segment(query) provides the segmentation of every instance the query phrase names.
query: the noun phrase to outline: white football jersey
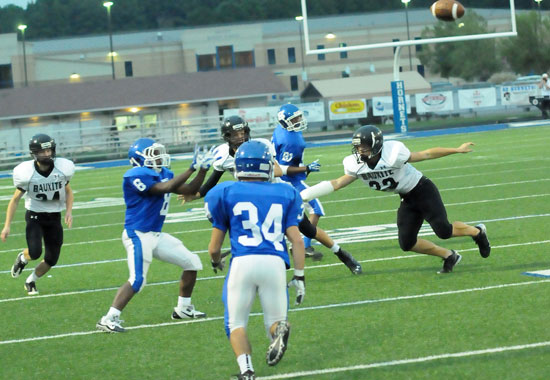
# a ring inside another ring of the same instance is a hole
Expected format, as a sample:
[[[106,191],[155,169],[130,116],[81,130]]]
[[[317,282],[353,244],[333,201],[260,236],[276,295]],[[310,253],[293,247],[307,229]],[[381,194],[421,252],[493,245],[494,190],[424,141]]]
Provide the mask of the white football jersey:
[[[358,163],[355,155],[348,156],[343,160],[345,174],[362,179],[365,184],[375,190],[385,191],[389,191],[401,194],[406,194],[414,188],[422,177],[422,173],[406,161],[410,158],[410,151],[402,142],[393,140],[383,143],[381,158],[374,169],[369,168],[367,164],[363,162]]]
[[[214,170],[219,171],[228,171],[233,174],[235,170],[235,161],[234,157],[229,154],[229,143],[225,143],[220,145],[215,149],[214,154],[214,159],[213,166]],[[269,147],[273,158],[275,158],[276,154],[274,146],[272,145],[270,141],[264,138],[254,138],[253,141],[259,141],[263,143]]]
[[[35,161],[31,160],[23,162],[15,167],[13,171],[13,179],[15,187],[25,191],[25,209],[36,212],[60,212],[66,208],[66,196],[65,187],[75,173],[75,166],[73,162],[64,158],[55,158],[53,171],[46,177],[40,174],[35,168]]]

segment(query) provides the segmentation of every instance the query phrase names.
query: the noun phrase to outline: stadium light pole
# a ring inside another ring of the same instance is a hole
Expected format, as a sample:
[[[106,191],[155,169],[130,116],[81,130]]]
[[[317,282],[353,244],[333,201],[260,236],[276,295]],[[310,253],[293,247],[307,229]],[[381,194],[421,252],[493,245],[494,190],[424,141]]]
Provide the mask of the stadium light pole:
[[[405,5],[406,13],[406,17],[407,35],[407,39],[410,40],[409,22],[408,11],[408,3],[412,0],[401,0],[401,2]],[[409,44],[408,46],[408,53],[409,57],[410,69],[412,72],[412,67],[411,48]]]
[[[296,16],[295,19],[298,23],[299,29],[300,43],[301,61],[302,73],[301,78],[302,76],[302,82],[306,82],[307,80],[307,74],[305,70],[304,52],[302,28],[303,16],[299,15],[301,16]]]
[[[22,36],[23,54],[24,68],[24,78],[25,82],[24,83],[25,87],[28,87],[28,78],[27,69],[26,54],[25,35],[25,30],[27,27],[27,25],[22,24],[18,26],[18,28],[21,32]]]
[[[111,61],[112,75],[112,79],[115,80],[115,76],[114,57],[113,45],[112,32],[111,11],[111,7],[114,3],[111,1],[104,1],[103,6],[107,8],[108,22],[109,39],[110,43],[110,55]]]
[[[541,4],[539,4],[543,1],[541,0],[534,0],[537,4],[538,6],[539,16],[542,17],[541,12]]]

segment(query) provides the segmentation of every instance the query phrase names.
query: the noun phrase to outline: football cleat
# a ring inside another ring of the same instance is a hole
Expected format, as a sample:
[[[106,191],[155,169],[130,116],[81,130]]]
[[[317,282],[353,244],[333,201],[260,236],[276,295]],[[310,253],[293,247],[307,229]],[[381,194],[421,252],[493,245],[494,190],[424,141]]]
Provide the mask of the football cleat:
[[[230,380],[254,380],[256,379],[254,371],[249,370],[244,373],[231,376]]]
[[[25,263],[23,262],[24,258],[24,253],[20,252],[16,258],[16,260],[14,264],[11,269],[11,275],[14,279],[15,278],[19,277],[25,267],[28,263],[29,262]]]
[[[37,291],[36,285],[34,281],[30,281],[32,282],[25,282],[24,287],[28,294],[29,295],[35,295],[39,294],[38,289]]]
[[[277,364],[282,358],[287,348],[287,344],[290,332],[290,324],[286,321],[280,321],[277,326],[275,330],[274,339],[268,348],[266,356],[266,361],[269,366],[273,366]]]
[[[483,258],[485,258],[489,257],[491,249],[490,243],[488,239],[487,234],[486,226],[483,224],[479,224],[475,226],[475,227],[480,230],[480,233],[474,237],[471,237],[478,246],[480,254]]]
[[[305,249],[305,256],[306,258],[310,258],[314,261],[321,261],[323,257],[323,255],[321,252],[317,251],[312,247],[310,246]]]
[[[453,250],[451,250],[452,254],[448,257],[443,260],[444,261],[443,268],[438,272],[436,273],[440,274],[451,273],[455,265],[459,263],[461,261],[462,257],[457,251]]]
[[[176,307],[173,312],[171,318],[176,320],[177,319],[192,319],[205,318],[206,314],[195,309],[193,305],[189,305],[184,309],[182,310]]]
[[[350,270],[353,274],[357,275],[362,273],[362,269],[361,265],[357,261],[350,253],[340,248],[340,250],[336,253],[335,254]]]
[[[117,317],[109,318],[107,316],[103,316],[100,320],[96,325],[96,329],[109,333],[116,333],[125,332],[126,330],[122,327],[121,322],[122,324],[123,320],[120,320],[118,316]]]

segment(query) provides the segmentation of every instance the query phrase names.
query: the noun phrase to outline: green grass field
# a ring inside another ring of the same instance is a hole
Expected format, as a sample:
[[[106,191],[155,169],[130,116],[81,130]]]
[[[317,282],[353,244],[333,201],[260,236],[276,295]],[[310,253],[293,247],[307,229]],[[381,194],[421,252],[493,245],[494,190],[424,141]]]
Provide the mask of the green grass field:
[[[439,187],[451,221],[458,220],[473,224],[485,222],[493,248],[490,258],[482,259],[470,237],[440,241],[425,225],[421,235],[461,252],[463,259],[451,275],[437,275],[443,263],[438,259],[399,250],[395,224],[398,195],[372,191],[359,181],[322,199],[327,214],[319,224],[363,264],[364,275],[354,277],[326,248],[319,248],[325,255],[321,262],[306,262],[307,293],[302,307],[290,306],[289,319],[293,327],[285,358],[274,369],[265,365],[265,351],[268,345],[258,304],[248,324],[256,373],[261,379],[548,379],[550,364],[549,294],[550,279],[523,275],[525,271],[550,270],[549,240],[550,204],[550,160],[548,154],[550,126],[412,139],[404,142],[412,151],[437,146],[457,146],[466,141],[476,142],[475,152],[414,164]],[[175,322],[169,318],[177,300],[179,268],[157,261],[151,265],[145,289],[130,302],[122,315],[127,334],[106,334],[95,331],[95,324],[108,309],[117,289],[127,278],[126,254],[121,242],[125,206],[121,203],[121,177],[127,167],[78,171],[71,183],[75,193],[74,226],[66,232],[59,265],[37,283],[40,296],[27,296],[22,284],[36,263],[31,263],[17,280],[8,274],[17,253],[25,247],[23,205],[21,201],[8,241],[0,245],[0,379],[226,379],[239,370],[224,332],[221,296],[223,276],[213,274],[206,251],[211,227],[203,216],[201,200],[180,206],[174,196],[164,230],[181,239],[188,248],[198,253],[204,264],[192,298],[196,308],[209,314],[206,320]],[[309,184],[343,175],[342,158],[351,152],[349,145],[307,149],[307,160],[320,158],[323,171],[310,175]],[[14,188],[11,179],[0,179],[0,208],[4,213]],[[186,169],[188,162],[176,161],[172,167],[176,173]]]

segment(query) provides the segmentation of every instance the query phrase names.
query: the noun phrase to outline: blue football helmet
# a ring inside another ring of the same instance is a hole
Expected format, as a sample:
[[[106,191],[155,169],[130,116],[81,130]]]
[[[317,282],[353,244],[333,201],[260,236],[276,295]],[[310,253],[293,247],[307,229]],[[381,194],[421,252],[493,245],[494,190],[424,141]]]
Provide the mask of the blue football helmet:
[[[238,179],[243,177],[265,179],[269,180],[272,178],[273,166],[273,157],[268,146],[260,141],[254,140],[246,141],[240,146],[235,154],[235,167],[236,165],[235,177]]]
[[[153,169],[158,172],[160,172],[161,168],[170,166],[170,155],[166,153],[166,148],[161,143],[156,143],[153,139],[147,138],[140,138],[133,143],[129,148],[128,155],[130,162],[133,166],[148,167]]]
[[[280,107],[278,114],[278,120],[281,125],[287,130],[296,132],[305,130],[307,127],[307,122],[302,112],[299,108],[294,105],[289,103],[284,105]]]

